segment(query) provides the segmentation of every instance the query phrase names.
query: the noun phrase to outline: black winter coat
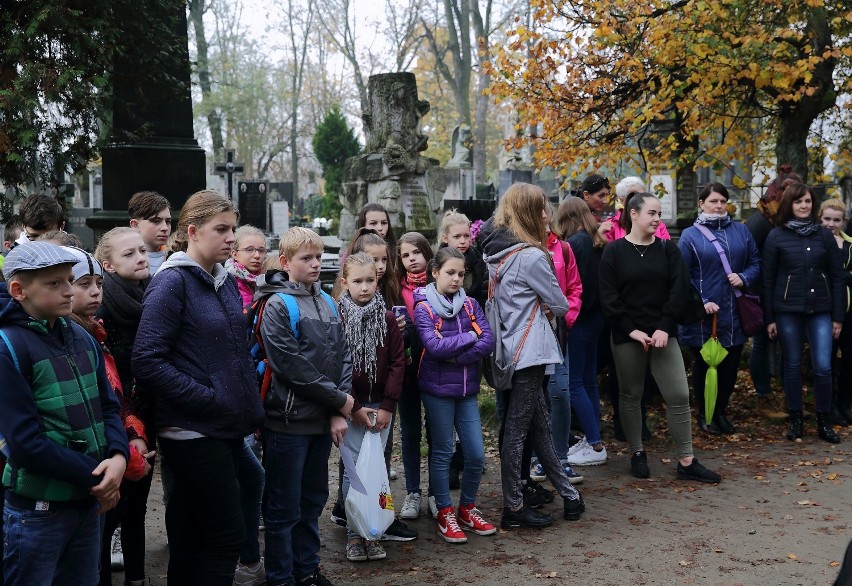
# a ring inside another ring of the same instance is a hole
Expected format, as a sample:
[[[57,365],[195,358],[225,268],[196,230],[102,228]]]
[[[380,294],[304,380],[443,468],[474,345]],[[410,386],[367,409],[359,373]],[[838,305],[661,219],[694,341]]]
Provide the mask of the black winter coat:
[[[823,227],[807,237],[800,236],[795,232],[785,227],[775,227],[768,236],[762,250],[763,272],[763,294],[762,299],[766,324],[774,323],[776,313],[795,313],[812,314],[829,312],[834,322],[844,321],[845,307],[844,274],[841,264],[841,254],[830,231]]]

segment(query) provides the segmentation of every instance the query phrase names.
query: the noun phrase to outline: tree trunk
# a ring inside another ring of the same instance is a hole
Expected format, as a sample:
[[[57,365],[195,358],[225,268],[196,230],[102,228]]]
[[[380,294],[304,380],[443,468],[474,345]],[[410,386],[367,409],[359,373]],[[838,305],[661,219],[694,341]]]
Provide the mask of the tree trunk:
[[[826,111],[834,106],[837,98],[834,88],[833,74],[836,64],[834,57],[819,62],[813,69],[813,77],[808,86],[815,89],[812,95],[802,94],[799,102],[789,102],[782,104],[779,116],[779,126],[775,151],[778,165],[789,163],[805,182],[808,177],[808,152],[807,141],[811,125],[821,113]],[[832,48],[831,28],[825,8],[812,8],[809,15],[805,36],[811,39],[810,46],[812,55],[821,55]]]
[[[473,162],[476,183],[484,183],[487,169],[487,134],[489,99],[484,93],[490,85],[490,76],[484,71],[483,62],[490,59],[490,49],[489,34],[491,27],[491,14],[492,4],[491,0],[487,0],[484,15],[480,8],[478,0],[472,0],[471,5],[471,18],[475,39],[475,47],[482,51],[482,56],[478,57],[479,73],[477,84],[475,102],[475,125],[473,135],[474,140],[473,149]]]
[[[489,102],[489,96],[485,95],[484,92],[490,84],[490,76],[484,73],[480,73],[477,87],[474,134],[473,155],[473,163],[476,183],[484,184],[486,175],[487,163],[487,121]]]
[[[197,67],[200,87],[203,101],[208,102],[207,108],[207,118],[212,140],[214,156],[224,152],[224,144],[221,118],[217,110],[209,106],[212,92],[209,69],[208,48],[203,21],[204,5],[204,0],[190,0],[189,5],[190,18],[193,24],[197,54]]]

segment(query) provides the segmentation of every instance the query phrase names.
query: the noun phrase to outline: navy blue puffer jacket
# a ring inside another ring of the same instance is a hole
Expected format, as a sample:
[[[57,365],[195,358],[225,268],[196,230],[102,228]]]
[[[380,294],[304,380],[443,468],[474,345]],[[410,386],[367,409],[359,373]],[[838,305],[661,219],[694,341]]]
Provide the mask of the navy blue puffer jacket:
[[[156,428],[159,434],[165,428],[183,429],[220,439],[238,439],[254,431],[263,423],[263,412],[255,373],[248,350],[245,321],[241,299],[235,280],[221,265],[215,264],[211,275],[184,253],[176,253],[163,264],[145,291],[142,317],[134,345],[133,358],[134,373],[154,402]]]

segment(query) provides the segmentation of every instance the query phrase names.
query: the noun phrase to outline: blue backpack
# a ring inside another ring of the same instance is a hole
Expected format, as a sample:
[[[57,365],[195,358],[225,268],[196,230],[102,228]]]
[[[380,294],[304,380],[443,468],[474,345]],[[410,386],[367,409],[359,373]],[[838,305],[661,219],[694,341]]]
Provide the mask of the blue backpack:
[[[267,295],[252,302],[246,309],[248,328],[248,340],[251,357],[255,365],[255,369],[259,382],[261,399],[263,402],[271,384],[272,372],[268,365],[268,361],[259,331],[262,316],[268,301],[271,295]],[[300,339],[300,312],[296,298],[290,293],[279,292],[275,293],[284,303],[289,315],[291,328],[296,339]],[[320,291],[320,294],[330,307],[334,316],[338,317],[337,305],[333,298],[324,291]]]

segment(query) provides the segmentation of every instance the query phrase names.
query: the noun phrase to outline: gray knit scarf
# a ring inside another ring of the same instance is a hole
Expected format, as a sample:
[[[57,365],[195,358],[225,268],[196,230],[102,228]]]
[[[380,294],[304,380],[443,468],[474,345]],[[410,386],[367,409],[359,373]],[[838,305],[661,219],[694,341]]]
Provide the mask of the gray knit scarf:
[[[366,374],[371,385],[376,382],[376,375],[377,347],[384,346],[384,342],[387,332],[387,324],[385,316],[386,309],[382,296],[378,293],[364,306],[360,306],[354,302],[348,292],[340,298],[339,303],[344,326],[344,333],[351,352],[354,371]]]

